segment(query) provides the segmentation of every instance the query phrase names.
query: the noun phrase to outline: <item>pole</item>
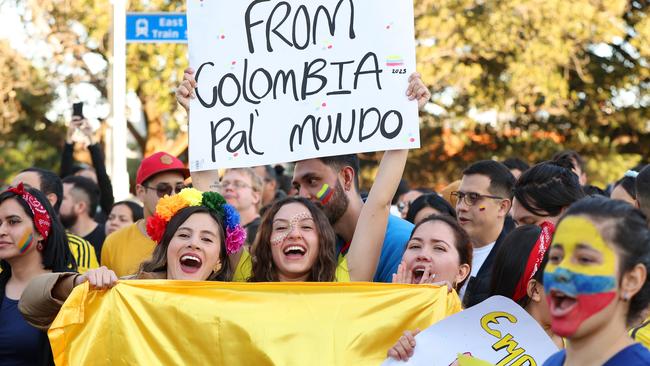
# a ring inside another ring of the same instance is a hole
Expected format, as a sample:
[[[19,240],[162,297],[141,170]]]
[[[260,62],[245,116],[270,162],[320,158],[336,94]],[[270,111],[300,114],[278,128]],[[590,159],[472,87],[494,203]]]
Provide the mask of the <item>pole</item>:
[[[112,0],[113,6],[113,32],[112,36],[113,40],[112,67],[112,88],[111,92],[112,106],[110,156],[110,166],[112,177],[113,192],[116,201],[122,200],[128,197],[129,193],[129,177],[126,164],[127,160],[126,156],[127,146],[126,138],[127,134],[126,115],[126,4],[127,0]]]

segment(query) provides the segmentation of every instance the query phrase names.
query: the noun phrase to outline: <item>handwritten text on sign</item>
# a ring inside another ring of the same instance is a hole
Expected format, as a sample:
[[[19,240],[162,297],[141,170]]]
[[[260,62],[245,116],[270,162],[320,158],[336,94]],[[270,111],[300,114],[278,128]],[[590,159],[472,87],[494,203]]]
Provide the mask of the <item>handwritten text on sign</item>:
[[[300,0],[284,1],[256,0],[250,1],[188,0],[190,65],[196,70],[197,98],[191,101],[190,128],[190,168],[195,171],[219,168],[249,166],[358,152],[419,147],[417,104],[405,96],[409,75],[415,71],[415,55],[412,0]]]
[[[416,344],[413,357],[406,363],[390,359],[384,362],[383,366],[423,365],[445,366],[454,365],[459,354],[469,355],[498,366],[533,366],[540,365],[558,349],[539,324],[523,309],[511,300],[501,296],[494,296],[477,305],[449,317],[433,325],[416,336]]]

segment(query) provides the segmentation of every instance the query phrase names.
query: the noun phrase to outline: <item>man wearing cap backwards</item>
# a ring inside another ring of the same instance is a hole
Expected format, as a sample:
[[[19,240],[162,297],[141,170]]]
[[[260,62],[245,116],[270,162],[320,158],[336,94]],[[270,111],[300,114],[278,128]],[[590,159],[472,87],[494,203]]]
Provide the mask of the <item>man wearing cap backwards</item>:
[[[101,264],[112,270],[120,277],[136,273],[141,263],[150,257],[155,247],[155,242],[149,238],[146,232],[146,219],[154,213],[159,199],[166,195],[173,195],[179,192],[184,186],[184,180],[189,176],[189,172],[180,160],[164,152],[158,152],[144,159],[138,168],[136,180],[136,196],[144,203],[144,218],[109,235],[105,241],[101,253]]]

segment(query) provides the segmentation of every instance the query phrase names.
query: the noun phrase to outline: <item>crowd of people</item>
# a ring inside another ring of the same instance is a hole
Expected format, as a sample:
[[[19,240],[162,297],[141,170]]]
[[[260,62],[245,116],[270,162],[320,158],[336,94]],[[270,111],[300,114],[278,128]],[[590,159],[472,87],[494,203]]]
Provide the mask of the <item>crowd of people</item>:
[[[385,151],[371,189],[365,195],[359,185],[359,158],[355,155],[328,156],[294,162],[292,179],[285,176],[283,167],[264,166],[191,173],[177,157],[161,151],[142,159],[136,175],[135,200],[115,202],[100,148],[82,117],[73,118],[62,154],[60,174],[36,166],[17,173],[0,197],[0,365],[52,364],[52,353],[45,333],[74,287],[87,281],[94,289],[110,289],[122,278],[215,281],[282,282],[299,281],[334,282],[364,281],[445,286],[469,308],[496,294],[510,298],[531,315],[561,350],[545,362],[549,365],[650,365],[648,325],[650,290],[647,274],[650,262],[650,166],[637,166],[605,190],[588,184],[583,157],[573,151],[562,151],[551,159],[532,165],[518,158],[476,161],[466,167],[461,176],[438,193],[429,188],[410,189],[402,177],[407,160],[407,150]],[[415,352],[417,330],[406,329],[386,355],[405,361]],[[85,135],[93,166],[75,166],[72,157],[76,130]],[[189,68],[176,92],[178,102],[187,110],[197,84]],[[407,97],[422,106],[432,97],[416,73],[409,80]]]

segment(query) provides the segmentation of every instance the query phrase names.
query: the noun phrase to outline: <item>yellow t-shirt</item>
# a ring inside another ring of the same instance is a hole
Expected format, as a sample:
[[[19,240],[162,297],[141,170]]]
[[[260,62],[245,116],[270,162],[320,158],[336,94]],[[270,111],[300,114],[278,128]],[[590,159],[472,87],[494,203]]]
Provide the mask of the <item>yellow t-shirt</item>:
[[[82,274],[91,269],[95,269],[99,267],[96,253],[94,247],[86,240],[76,235],[70,233],[66,233],[68,240],[70,250],[77,264],[79,273]]]
[[[233,276],[233,282],[246,282],[252,275],[252,258],[249,253],[248,250],[244,250],[241,256]],[[350,282],[350,278],[346,260],[344,256],[339,256],[335,276],[335,282]]]
[[[112,270],[116,273],[117,277],[121,277],[134,274],[138,272],[140,264],[150,258],[157,244],[148,237],[142,234],[137,225],[139,221],[108,235],[102,247],[101,260],[101,264]]]
[[[650,349],[650,316],[640,325],[632,329],[630,332],[631,337],[636,341],[640,343],[648,349]]]

